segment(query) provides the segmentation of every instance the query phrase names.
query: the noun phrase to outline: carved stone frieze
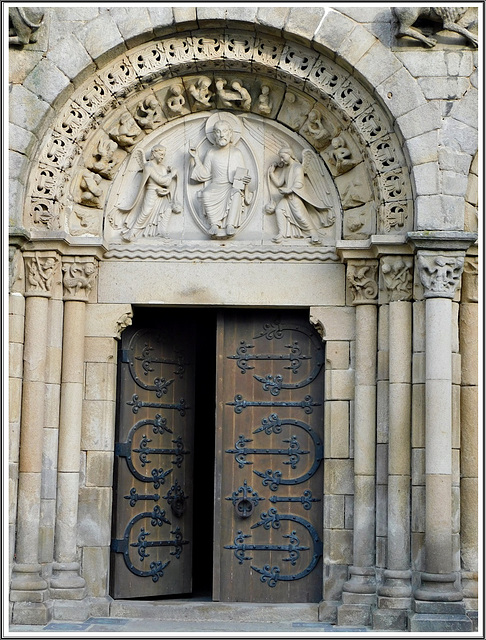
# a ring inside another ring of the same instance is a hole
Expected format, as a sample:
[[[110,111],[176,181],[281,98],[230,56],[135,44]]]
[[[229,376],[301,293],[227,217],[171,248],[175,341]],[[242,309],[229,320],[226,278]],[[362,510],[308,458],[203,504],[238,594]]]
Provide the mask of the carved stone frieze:
[[[63,258],[62,270],[63,272],[63,293],[64,300],[74,300],[87,301],[94,284],[97,273],[97,263],[94,258],[86,257]]]
[[[51,296],[54,280],[60,261],[58,257],[53,255],[44,255],[40,252],[36,252],[25,257],[26,291],[25,295],[47,297]]]
[[[453,298],[460,283],[462,273],[464,266],[464,257],[455,255],[439,255],[436,253],[427,254],[420,252],[418,254],[417,263],[420,280],[424,288],[424,298],[440,297]]]
[[[478,256],[467,256],[464,263],[464,267],[461,292],[462,296],[462,301],[467,302],[478,302]]]
[[[351,260],[347,262],[346,277],[352,296],[352,300],[353,304],[373,304],[377,302],[378,290],[377,276],[378,266],[376,261],[372,260]]]
[[[382,258],[380,263],[383,286],[388,301],[410,301],[412,298],[413,284],[413,260],[411,257],[399,256],[387,256]]]
[[[384,234],[410,231],[413,217],[410,213],[411,191],[405,159],[392,127],[381,109],[358,81],[334,62],[302,45],[286,43],[281,39],[240,32],[204,31],[145,44],[123,55],[93,76],[77,89],[52,125],[41,147],[38,167],[30,176],[26,205],[26,224],[49,231],[69,227],[68,219],[73,210],[69,203],[75,188],[65,188],[65,181],[75,184],[82,169],[87,169],[107,180],[113,179],[123,162],[124,157],[143,145],[146,152],[159,141],[158,132],[169,122],[214,109],[231,109],[277,121],[302,135],[321,154],[334,177],[339,177],[363,161],[371,177],[367,180],[373,190],[372,199],[377,203],[381,201],[379,229]],[[106,208],[106,187],[100,197],[85,189],[84,206]],[[104,138],[118,145],[116,152],[101,141],[101,126]],[[330,141],[343,136],[344,144],[332,149]],[[376,229],[374,220],[371,225],[362,225],[360,233],[366,237],[368,228]],[[363,217],[354,215],[350,226],[356,226]],[[201,201],[189,207],[201,213]],[[270,151],[277,154],[283,143]],[[83,227],[78,227],[76,232],[82,235]],[[152,137],[146,146],[143,139]]]

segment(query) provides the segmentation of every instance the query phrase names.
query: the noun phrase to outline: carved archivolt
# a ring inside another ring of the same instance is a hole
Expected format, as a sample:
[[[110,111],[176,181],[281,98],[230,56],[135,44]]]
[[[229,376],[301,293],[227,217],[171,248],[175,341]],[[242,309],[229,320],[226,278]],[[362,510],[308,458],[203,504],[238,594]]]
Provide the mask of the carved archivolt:
[[[38,163],[30,176],[24,224],[40,237],[59,230],[75,236],[102,237],[104,228],[111,244],[157,237],[166,241],[190,240],[189,225],[193,224],[193,239],[220,239],[249,240],[257,219],[263,228],[256,241],[276,241],[333,245],[337,239],[363,239],[374,233],[403,234],[412,228],[412,199],[407,167],[398,140],[382,109],[355,78],[325,57],[302,46],[254,34],[207,32],[145,44],[121,57],[83,83],[61,111],[40,148]],[[233,166],[218,196],[217,164],[227,154]],[[230,142],[220,144],[217,122],[223,121]],[[275,204],[275,215],[267,216],[257,209],[263,204]],[[291,174],[300,174],[302,186],[291,189]],[[164,148],[164,161],[158,162],[155,147]],[[289,165],[281,154],[282,148],[290,151]],[[314,204],[308,196],[311,189],[319,196]],[[215,205],[221,194],[223,205]]]

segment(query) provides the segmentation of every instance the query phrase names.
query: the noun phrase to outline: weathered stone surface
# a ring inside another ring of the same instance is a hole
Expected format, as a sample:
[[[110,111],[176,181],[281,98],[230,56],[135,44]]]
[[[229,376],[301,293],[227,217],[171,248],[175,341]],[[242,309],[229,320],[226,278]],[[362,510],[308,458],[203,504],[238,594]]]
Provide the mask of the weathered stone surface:
[[[433,163],[437,162],[438,157],[437,153],[438,137],[438,130],[434,130],[410,139],[407,142],[406,151],[410,159],[411,164],[414,166],[425,164]],[[437,194],[437,190],[431,192]]]
[[[426,100],[420,88],[405,69],[400,69],[381,83],[375,88],[378,94],[394,115],[397,118],[425,104]]]
[[[439,106],[434,102],[428,102],[418,106],[412,110],[404,114],[397,118],[397,124],[400,130],[402,136],[406,139],[410,139],[423,134],[440,128],[441,124]]]
[[[83,81],[92,73],[96,70],[96,67],[86,50],[75,36],[71,34],[66,34],[54,48],[50,49],[46,57],[76,85]]]
[[[285,7],[258,7],[256,23],[262,27],[271,28],[272,32],[274,30],[281,31],[284,26],[291,8]]]
[[[111,539],[111,518],[112,492],[111,488],[97,487],[80,487],[79,492],[78,519],[77,529],[78,531],[78,545],[82,547],[109,546]]]
[[[114,20],[108,13],[104,13],[88,23],[80,29],[75,32],[76,36],[93,60],[100,66],[104,64],[108,59],[112,58],[126,50],[126,46],[122,36]]]
[[[358,62],[369,50],[376,42],[376,37],[365,28],[358,24],[353,31],[345,38],[339,47],[336,52],[336,60],[340,63],[352,73]]]
[[[87,458],[86,481],[86,486],[111,487],[113,484],[113,464],[114,456],[112,452],[104,451],[87,451]]]
[[[51,60],[43,59],[27,77],[23,85],[27,89],[31,91],[39,98],[52,105],[57,99],[61,100],[70,87],[70,80]]]
[[[52,112],[51,106],[31,91],[21,85],[14,85],[11,90],[9,96],[9,105],[10,121],[22,128],[34,133],[39,129],[39,125],[47,120]]]
[[[91,547],[85,546],[82,550],[82,574],[85,580],[89,595],[95,597],[102,597],[106,595],[108,588],[108,573],[110,554],[110,549],[108,546],[102,547]]]
[[[115,396],[116,370],[115,364],[103,363],[86,363],[85,392],[85,400],[113,400]]]
[[[337,564],[352,564],[353,539],[353,535],[352,531],[343,529],[331,529],[324,531],[324,548],[328,550],[327,559],[331,562]]]
[[[355,22],[335,10],[331,10],[326,13],[325,17],[320,24],[318,30],[315,32],[313,40],[317,49],[322,50],[332,57],[334,57],[334,53],[345,39],[352,32],[355,27]]]
[[[376,86],[387,80],[391,76],[402,68],[402,65],[397,58],[390,53],[389,48],[385,46],[380,42],[375,42],[356,63],[355,67],[356,71],[363,75],[371,86]],[[381,63],[377,64],[378,59]]]
[[[439,614],[413,614],[409,620],[408,629],[410,632],[429,633],[435,633],[442,632],[446,633],[461,632],[472,632],[472,620],[467,616]]]
[[[105,401],[91,400],[83,400],[83,416],[81,442],[81,448],[84,450],[97,450],[108,451],[113,448],[114,440],[115,404],[114,400]]]
[[[328,459],[324,465],[325,485],[329,494],[341,495],[354,493],[354,476],[353,461],[337,459],[338,460]]]
[[[149,12],[149,9],[141,6],[131,7],[110,7],[110,15],[115,22],[121,35],[129,48],[142,43],[152,38],[154,33],[152,22],[154,18],[154,14]],[[168,8],[163,8],[169,11],[171,25],[173,21],[172,11]]]
[[[312,41],[313,36],[326,12],[325,7],[314,6],[304,13],[300,7],[291,7],[283,30],[283,34],[291,34],[300,42],[307,45]]]

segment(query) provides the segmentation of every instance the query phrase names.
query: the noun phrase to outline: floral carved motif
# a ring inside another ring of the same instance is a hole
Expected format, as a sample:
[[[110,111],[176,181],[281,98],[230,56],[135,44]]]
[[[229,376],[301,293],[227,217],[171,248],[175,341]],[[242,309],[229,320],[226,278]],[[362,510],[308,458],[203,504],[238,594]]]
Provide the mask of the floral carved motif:
[[[381,262],[381,271],[385,288],[389,296],[390,301],[408,301],[412,299],[413,271],[413,259],[400,256],[389,256],[383,258]]]
[[[374,261],[366,261],[349,261],[347,265],[347,271],[346,276],[353,298],[353,304],[370,304],[375,303],[378,295],[377,272],[377,263]]]
[[[460,256],[450,256],[433,254],[431,255],[418,254],[418,269],[421,282],[424,288],[424,298],[439,297],[453,298],[456,290],[459,285],[464,265],[464,257]]]

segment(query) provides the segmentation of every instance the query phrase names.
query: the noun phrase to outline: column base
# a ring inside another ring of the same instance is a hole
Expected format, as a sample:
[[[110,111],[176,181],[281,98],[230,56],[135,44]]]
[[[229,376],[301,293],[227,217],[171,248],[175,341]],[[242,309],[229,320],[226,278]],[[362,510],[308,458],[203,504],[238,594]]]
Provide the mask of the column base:
[[[50,593],[51,597],[60,600],[82,600],[86,597],[87,591],[85,580],[79,574],[80,568],[79,563],[53,563],[53,573],[50,582]]]
[[[83,600],[57,600],[53,601],[53,618],[56,620],[60,620],[84,622],[90,617],[90,603],[88,597]]]
[[[408,631],[413,632],[422,632],[426,633],[441,632],[469,632],[473,631],[473,624],[471,619],[467,615],[427,614],[422,614],[414,613],[410,615],[408,623]]]
[[[337,624],[340,626],[349,626],[353,627],[362,626],[370,627],[372,620],[371,612],[373,606],[364,604],[342,604],[337,611]]]
[[[40,625],[45,626],[52,618],[52,602],[50,601],[40,603],[24,601],[22,602],[13,602],[13,607],[11,619],[11,624]]]
[[[423,572],[421,575],[421,586],[415,591],[414,595],[416,600],[443,602],[453,602],[462,601],[464,595],[455,586],[456,575],[452,573],[448,574],[435,574]]]
[[[378,596],[388,599],[395,600],[408,600],[408,604],[402,607],[400,606],[392,606],[387,608],[410,608],[411,604],[412,589],[411,586],[411,570],[398,571],[390,570],[384,570],[384,582],[377,590]]]
[[[373,629],[380,630],[395,630],[406,631],[407,629],[410,611],[399,609],[380,609],[374,611],[372,615]]]
[[[47,590],[47,583],[41,576],[41,564],[15,564],[12,571],[10,598],[11,602],[24,602],[41,603],[47,600],[48,591]]]
[[[344,583],[343,592],[349,593],[362,594],[375,594],[376,590],[376,579],[374,567],[361,567],[351,566],[349,569],[350,578]]]

